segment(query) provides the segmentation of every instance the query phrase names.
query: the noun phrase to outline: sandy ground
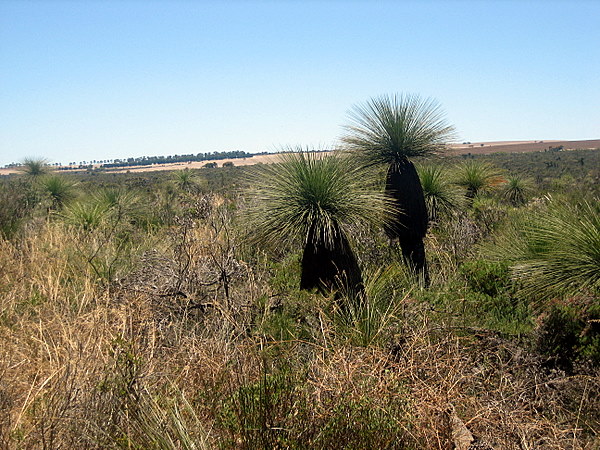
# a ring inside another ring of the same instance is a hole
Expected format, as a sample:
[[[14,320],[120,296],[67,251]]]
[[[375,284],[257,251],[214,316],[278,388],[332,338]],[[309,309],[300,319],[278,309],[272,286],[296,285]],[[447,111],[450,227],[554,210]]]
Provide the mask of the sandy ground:
[[[600,139],[592,140],[565,141],[555,140],[533,141],[509,141],[487,142],[473,142],[466,144],[454,144],[450,146],[450,154],[486,154],[502,152],[505,153],[519,153],[539,151],[543,151],[551,147],[556,147],[563,146],[565,150],[578,149],[593,149],[600,148]],[[140,172],[170,170],[177,170],[185,168],[196,169],[201,168],[206,164],[210,162],[216,162],[220,167],[223,163],[232,162],[236,166],[250,165],[260,163],[271,163],[277,161],[279,155],[275,154],[254,156],[250,158],[227,159],[184,163],[162,164],[143,166],[133,166],[106,170],[114,173],[131,172]],[[17,172],[16,168],[0,168],[0,175],[6,175]]]

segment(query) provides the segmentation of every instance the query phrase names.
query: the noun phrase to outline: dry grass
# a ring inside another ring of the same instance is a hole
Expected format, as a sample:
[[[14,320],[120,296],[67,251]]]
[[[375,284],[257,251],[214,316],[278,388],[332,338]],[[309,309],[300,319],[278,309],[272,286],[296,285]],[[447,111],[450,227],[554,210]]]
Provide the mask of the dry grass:
[[[116,283],[101,283],[77,255],[74,239],[62,225],[49,223],[17,244],[0,240],[0,448],[209,448],[219,446],[246,448],[276,442],[282,447],[300,442],[319,448],[344,443],[356,447],[363,435],[351,433],[359,427],[364,436],[380,436],[380,446],[454,449],[457,418],[479,441],[498,449],[545,448],[598,448],[600,428],[600,380],[597,372],[571,376],[543,368],[541,361],[517,345],[489,332],[474,333],[449,327],[406,297],[403,312],[404,330],[386,347],[352,345],[330,316],[316,308],[324,301],[308,296],[315,308],[310,319],[312,336],[279,341],[255,327],[277,313],[277,306],[257,307],[261,299],[275,296],[259,264],[251,266],[239,260],[235,242],[228,241],[225,217],[202,228],[180,226],[162,246],[139,257],[143,268]],[[251,409],[247,400],[254,395],[267,409]],[[266,427],[263,431],[238,425],[254,421]],[[218,271],[229,273],[227,292]],[[372,421],[375,432],[366,426]],[[271,378],[281,372],[284,378]]]

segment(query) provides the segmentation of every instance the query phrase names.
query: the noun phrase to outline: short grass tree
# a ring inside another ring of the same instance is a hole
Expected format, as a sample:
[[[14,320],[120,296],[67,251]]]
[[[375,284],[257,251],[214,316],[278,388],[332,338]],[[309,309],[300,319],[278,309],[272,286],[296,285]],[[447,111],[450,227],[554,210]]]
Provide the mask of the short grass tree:
[[[322,292],[337,291],[347,292],[351,296],[360,295],[364,289],[362,275],[357,258],[351,247],[350,240],[353,228],[367,223],[379,224],[385,215],[386,203],[384,196],[373,189],[373,183],[365,182],[365,172],[353,167],[349,158],[336,154],[314,153],[299,149],[282,153],[280,162],[259,167],[251,176],[256,198],[250,214],[254,239],[260,243],[300,242],[303,247],[300,288],[310,290],[316,288]]]

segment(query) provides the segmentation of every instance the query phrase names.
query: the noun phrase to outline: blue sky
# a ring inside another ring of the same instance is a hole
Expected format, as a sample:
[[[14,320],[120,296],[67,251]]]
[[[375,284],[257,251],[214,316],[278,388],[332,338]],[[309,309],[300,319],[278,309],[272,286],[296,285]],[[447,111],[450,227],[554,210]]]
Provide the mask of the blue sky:
[[[233,150],[272,151],[283,145],[328,146],[340,138],[351,106],[386,93],[414,93],[439,100],[462,140],[600,139],[600,1],[398,1],[182,1],[0,0],[0,166],[38,155],[59,162]]]

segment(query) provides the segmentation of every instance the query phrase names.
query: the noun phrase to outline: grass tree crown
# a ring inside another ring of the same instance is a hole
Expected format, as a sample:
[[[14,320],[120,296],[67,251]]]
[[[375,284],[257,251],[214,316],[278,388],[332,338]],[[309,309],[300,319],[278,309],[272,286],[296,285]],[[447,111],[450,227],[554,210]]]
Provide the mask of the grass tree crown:
[[[25,158],[22,162],[19,168],[20,172],[25,175],[33,178],[48,174],[50,172],[50,168],[48,164],[48,160],[44,158]]]
[[[437,101],[432,99],[422,99],[419,95],[405,94],[398,95],[384,95],[371,99],[364,104],[356,105],[349,114],[350,124],[345,127],[347,132],[341,139],[349,150],[357,151],[367,165],[390,164],[396,163],[408,158],[428,155],[442,150],[447,142],[455,137],[454,127],[446,121],[445,114]]]
[[[499,260],[508,262],[512,268],[513,276],[522,283],[521,291],[532,299],[547,300],[588,294],[597,299],[600,294],[600,207],[597,201],[569,201],[565,199],[553,199],[547,196],[548,203],[542,211],[535,213],[527,212],[490,246],[492,254]]]
[[[255,238],[264,243],[279,243],[301,238],[305,244],[310,240],[324,241],[325,246],[333,247],[340,237],[340,232],[348,233],[352,226],[368,223],[380,223],[389,205],[384,196],[371,188],[371,183],[365,181],[365,173],[352,165],[346,157],[336,154],[331,155],[311,152],[298,148],[282,153],[280,162],[260,167],[252,174],[251,179],[256,191],[256,206],[251,213]]]

